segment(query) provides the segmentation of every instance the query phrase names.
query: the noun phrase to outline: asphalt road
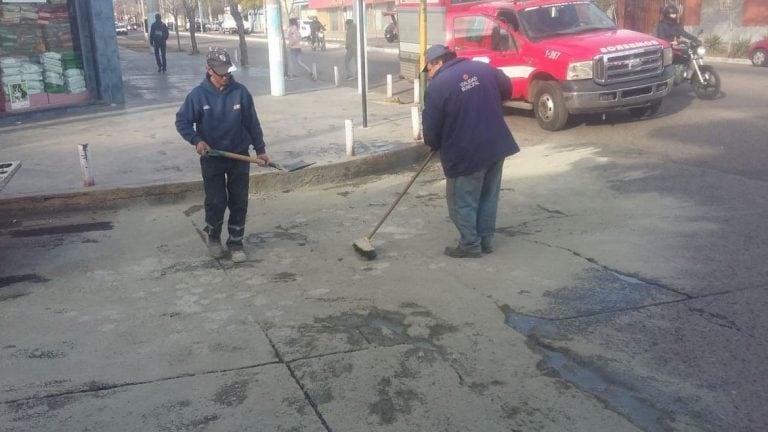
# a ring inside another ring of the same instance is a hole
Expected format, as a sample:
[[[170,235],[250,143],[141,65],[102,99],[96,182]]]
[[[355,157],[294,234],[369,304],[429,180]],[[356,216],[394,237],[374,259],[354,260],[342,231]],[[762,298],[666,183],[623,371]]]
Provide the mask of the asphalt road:
[[[203,257],[200,200],[173,199],[112,211],[37,216],[6,223],[2,236],[0,300],[0,431],[30,430],[487,431],[764,431],[766,423],[768,270],[768,189],[765,182],[768,69],[716,64],[724,82],[722,99],[698,101],[686,87],[676,87],[654,119],[634,120],[623,113],[586,117],[562,133],[542,132],[529,112],[509,110],[508,122],[524,150],[506,162],[495,252],[478,260],[453,260],[440,254],[456,238],[445,212],[443,179],[438,166],[430,166],[376,236],[377,261],[363,261],[352,252],[351,240],[368,233],[411,173],[252,195],[247,226],[249,261],[241,267]]]

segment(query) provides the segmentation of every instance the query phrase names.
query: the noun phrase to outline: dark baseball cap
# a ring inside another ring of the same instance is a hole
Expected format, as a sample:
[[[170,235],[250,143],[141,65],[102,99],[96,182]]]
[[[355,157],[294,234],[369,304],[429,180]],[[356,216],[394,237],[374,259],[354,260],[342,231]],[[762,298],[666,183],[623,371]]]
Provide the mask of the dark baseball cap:
[[[445,54],[451,52],[449,48],[444,45],[440,44],[435,44],[428,48],[425,53],[425,65],[422,71],[426,72],[428,64],[433,61]]]
[[[226,50],[221,48],[217,48],[207,52],[206,59],[207,66],[211,68],[216,74],[221,75],[236,71],[238,69],[233,64],[230,56]]]

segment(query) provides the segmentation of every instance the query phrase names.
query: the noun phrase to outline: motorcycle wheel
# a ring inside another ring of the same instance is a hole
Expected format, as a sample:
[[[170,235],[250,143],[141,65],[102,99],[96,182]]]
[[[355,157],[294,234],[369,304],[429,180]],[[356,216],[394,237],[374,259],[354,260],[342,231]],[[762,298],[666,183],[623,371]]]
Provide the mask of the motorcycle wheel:
[[[704,65],[699,67],[701,74],[701,80],[699,79],[699,75],[694,73],[694,74],[691,78],[694,93],[699,99],[710,100],[714,99],[719,95],[720,91],[721,82],[719,74],[715,71],[713,67],[709,65]]]

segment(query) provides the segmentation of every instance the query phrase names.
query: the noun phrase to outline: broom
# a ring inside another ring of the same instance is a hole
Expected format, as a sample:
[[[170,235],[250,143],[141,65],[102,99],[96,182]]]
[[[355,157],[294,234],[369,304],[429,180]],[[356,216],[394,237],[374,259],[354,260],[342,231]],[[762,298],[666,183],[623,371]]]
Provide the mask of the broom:
[[[435,153],[432,149],[418,170],[413,176],[399,195],[386,212],[382,219],[380,220],[367,237],[361,238],[353,242],[353,246],[356,252],[366,259],[371,260],[376,259],[376,252],[371,242],[372,238],[403,197],[407,192],[416,179],[421,173],[429,162]]]

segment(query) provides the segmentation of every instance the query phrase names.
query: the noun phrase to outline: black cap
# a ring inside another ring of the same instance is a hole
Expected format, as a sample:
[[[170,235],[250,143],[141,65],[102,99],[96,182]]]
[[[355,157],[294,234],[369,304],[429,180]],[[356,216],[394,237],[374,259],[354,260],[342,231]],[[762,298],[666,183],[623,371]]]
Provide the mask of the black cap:
[[[422,71],[426,72],[428,64],[433,61],[445,54],[451,52],[449,48],[441,44],[435,44],[428,48],[425,53],[425,65]]]
[[[233,64],[227,51],[221,48],[217,48],[207,52],[206,59],[207,66],[211,68],[217,75],[224,75],[228,73],[233,72],[238,69]]]

